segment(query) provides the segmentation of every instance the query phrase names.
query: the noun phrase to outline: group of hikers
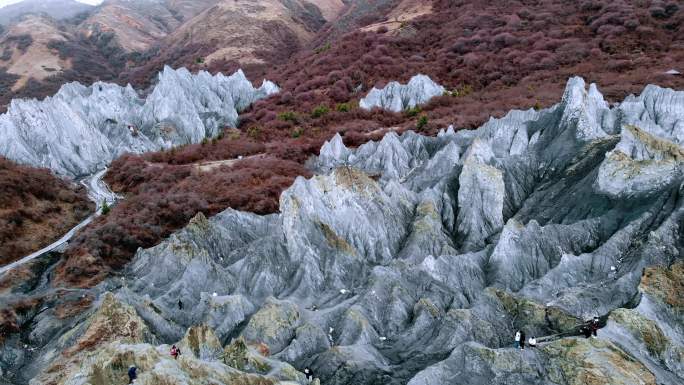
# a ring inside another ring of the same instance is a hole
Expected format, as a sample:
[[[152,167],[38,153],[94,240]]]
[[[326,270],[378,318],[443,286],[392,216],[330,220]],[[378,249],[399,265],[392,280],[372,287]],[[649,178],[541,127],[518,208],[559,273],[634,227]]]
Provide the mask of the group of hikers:
[[[129,384],[132,384],[136,382],[137,378],[137,368],[135,365],[131,365],[128,370]],[[177,345],[172,345],[170,352],[170,354],[176,361],[181,354],[181,349],[176,346]]]
[[[524,350],[526,345],[533,348],[537,346],[537,340],[535,336],[533,336],[526,340],[526,336],[524,330],[517,330],[514,337],[516,348]],[[594,317],[593,319],[586,322],[579,329],[582,334],[587,338],[591,337],[596,338],[598,330],[600,326],[598,317]],[[128,369],[129,384],[135,383],[137,376],[137,368],[133,365]],[[170,354],[176,361],[181,354],[181,349],[174,345],[171,346]],[[314,377],[313,371],[308,366],[303,371],[308,382],[312,381]],[[182,307],[182,303],[179,300],[179,307]]]
[[[580,333],[587,338],[591,337],[596,338],[598,330],[600,327],[600,322],[599,317],[595,317],[590,320],[585,322],[579,329]],[[517,330],[514,337],[515,343],[516,348],[524,350],[526,345],[533,348],[536,347],[538,342],[536,337],[532,336],[526,341],[526,336],[524,330]]]
[[[526,349],[525,348],[525,338],[526,336],[524,331],[520,330],[518,330],[515,335],[515,339],[516,347],[522,350]],[[535,336],[529,338],[528,342],[528,346],[532,347],[536,347],[537,343],[536,338]]]
[[[137,368],[135,365],[131,365],[128,370],[129,384],[134,384],[137,379]],[[175,345],[172,345],[170,352],[170,354],[176,361],[181,354],[181,349]],[[313,371],[308,367],[306,367],[303,372],[304,372],[307,382],[312,382],[314,377]]]

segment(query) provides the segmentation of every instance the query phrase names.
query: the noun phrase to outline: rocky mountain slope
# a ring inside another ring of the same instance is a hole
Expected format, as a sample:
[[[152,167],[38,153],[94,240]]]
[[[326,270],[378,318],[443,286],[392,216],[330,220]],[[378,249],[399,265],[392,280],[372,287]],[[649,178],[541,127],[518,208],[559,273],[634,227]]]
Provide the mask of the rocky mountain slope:
[[[135,249],[156,244],[170,231],[180,228],[194,211],[212,215],[228,207],[263,213],[277,212],[280,192],[276,186],[288,186],[310,156],[317,155],[323,143],[339,132],[347,146],[356,147],[368,141],[380,139],[386,132],[412,129],[431,136],[452,123],[456,128],[479,126],[492,116],[502,117],[512,108],[545,108],[561,98],[566,80],[576,74],[601,84],[608,103],[618,102],[648,84],[684,89],[684,76],[667,74],[684,60],[681,30],[684,8],[668,3],[600,1],[586,2],[461,1],[457,2],[432,1],[428,10],[413,1],[402,2],[387,11],[403,21],[386,23],[378,19],[359,31],[317,43],[316,49],[297,54],[283,65],[274,67],[266,78],[273,80],[283,89],[278,95],[259,101],[242,113],[240,129],[214,142],[183,148],[176,152],[124,158],[115,163],[107,179],[117,191],[134,199],[112,210],[116,214],[91,226],[78,237],[79,253],[68,253],[74,273],[84,260],[104,261],[103,265],[119,266],[133,256]],[[394,80],[405,85],[416,73],[428,76],[447,91],[428,103],[399,113],[381,109],[359,109],[359,103],[374,87],[381,89]],[[264,155],[199,175],[192,175],[191,163],[230,160],[238,156]],[[163,209],[159,201],[188,202],[175,210],[183,215],[149,215]],[[221,186],[239,181],[247,190],[205,187],[197,182],[200,178]],[[270,168],[281,163],[285,178],[276,178]],[[116,236],[110,236],[112,228],[117,229]],[[74,282],[83,283],[77,275]]]
[[[3,90],[3,96],[11,96],[27,85],[30,80],[41,81],[52,75],[71,68],[71,64],[68,59],[62,57],[50,46],[56,42],[64,42],[71,38],[69,34],[60,30],[58,23],[46,16],[27,15],[19,22],[9,27],[0,37],[0,47],[2,47],[2,57],[0,57],[0,63],[4,68],[3,72],[8,76],[14,78],[11,84],[6,84],[7,88]]]
[[[269,64],[281,63],[312,41],[317,31],[325,24],[334,20],[345,4],[338,0],[322,0],[311,2],[275,1],[246,2],[207,0],[197,1],[175,0],[146,0],[140,1],[108,0],[71,18],[61,17],[59,12],[41,12],[37,10],[26,14],[32,21],[17,19],[8,24],[6,35],[0,30],[0,52],[4,52],[0,65],[5,71],[0,77],[7,86],[0,95],[0,111],[14,97],[44,97],[54,94],[65,82],[78,81],[87,85],[97,81],[118,82],[121,86],[129,83],[144,89],[153,82],[157,73],[166,65],[176,67],[187,67],[193,71],[232,72],[239,68],[259,68],[259,76]],[[21,38],[21,55],[16,52],[16,38]]]
[[[270,65],[284,63],[289,57],[306,47],[326,23],[333,22],[345,4],[338,0],[294,1],[268,0],[248,1],[222,0],[193,17],[184,21],[181,25],[161,41],[154,51],[153,57],[139,66],[131,68],[123,76],[136,83],[145,83],[149,78],[150,71],[157,71],[162,65],[171,63],[177,66],[185,66],[192,69],[233,70],[239,67],[256,76],[263,74]]]
[[[57,94],[44,100],[14,100],[6,113],[0,116],[0,125],[3,135],[0,141],[0,154],[12,160],[39,167],[46,167],[58,174],[75,177],[91,174],[109,164],[113,159],[127,152],[137,153],[162,149],[189,143],[194,143],[217,136],[225,126],[233,127],[237,124],[238,112],[256,100],[277,92],[279,87],[267,80],[256,90],[240,70],[229,77],[221,74],[213,76],[204,71],[192,76],[186,69],[174,70],[167,66],[158,76],[158,82],[147,96],[141,97],[130,85],[126,87],[99,82],[87,87],[75,82],[63,86]]]
[[[180,25],[179,16],[169,9],[163,1],[128,1],[124,0],[118,1],[110,1],[105,2],[77,27],[78,33],[89,39],[105,43],[113,50],[122,50],[121,54],[142,53],[148,50]]]
[[[309,165],[317,175],[299,179],[280,196],[280,213],[262,216],[230,209],[208,220],[199,213],[188,226],[157,246],[140,251],[121,273],[90,289],[76,289],[63,296],[41,279],[55,268],[50,259],[0,277],[7,290],[1,297],[6,337],[0,348],[0,364],[5,378],[16,383],[101,383],[124,376],[127,365],[136,364],[145,373],[143,383],[244,375],[245,371],[267,376],[266,384],[284,380],[304,382],[291,368],[311,367],[324,384],[448,384],[461,377],[474,384],[679,384],[684,378],[681,361],[684,345],[679,291],[682,286],[683,245],[684,92],[652,86],[614,106],[608,105],[596,86],[572,77],[559,104],[541,110],[513,111],[472,131],[444,129],[435,137],[392,133],[354,149],[347,148],[339,135],[327,142]],[[514,331],[521,328],[543,341],[538,349],[519,351],[512,348]],[[578,326],[586,317],[601,317],[599,339],[578,338]],[[180,342],[192,353],[176,362],[164,357],[169,344]]]
[[[94,7],[84,3],[73,0],[23,0],[23,1],[0,8],[0,25],[6,25],[25,15],[30,14],[34,15],[39,14],[48,15],[53,18],[59,20],[68,19],[85,12],[91,11]]]

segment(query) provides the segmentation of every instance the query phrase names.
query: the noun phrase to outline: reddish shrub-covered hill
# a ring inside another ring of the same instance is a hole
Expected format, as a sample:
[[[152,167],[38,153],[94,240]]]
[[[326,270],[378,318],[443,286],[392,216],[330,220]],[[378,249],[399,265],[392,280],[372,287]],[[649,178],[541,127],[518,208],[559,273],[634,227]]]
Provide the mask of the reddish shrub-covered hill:
[[[303,163],[335,132],[342,132],[348,146],[379,138],[388,129],[417,129],[429,134],[450,123],[458,127],[475,127],[491,116],[499,116],[513,108],[537,108],[557,102],[568,77],[578,75],[598,84],[608,99],[618,100],[650,83],[684,89],[684,77],[663,74],[672,67],[683,72],[684,54],[684,7],[673,1],[573,1],[535,0],[455,1],[435,0],[431,5],[432,11],[388,29],[377,14],[372,20],[378,27],[350,33],[337,40],[322,42],[315,50],[297,55],[286,64],[275,68],[266,75],[282,85],[282,93],[258,102],[242,116],[241,132],[227,132],[221,139],[164,153],[124,157],[114,163],[106,179],[116,190],[128,195],[126,200],[79,235],[59,270],[61,280],[74,284],[93,284],[112,268],[118,268],[128,261],[138,246],[150,246],[185,224],[198,210],[210,215],[228,207],[263,213],[278,211],[278,195],[298,175],[307,173]],[[437,97],[420,110],[400,114],[381,111],[363,111],[356,107],[359,98],[365,95],[371,87],[393,80],[406,81],[416,73],[425,73],[449,89],[449,95]],[[259,154],[227,165],[200,170],[196,163]]]
[[[31,253],[59,238],[93,211],[94,205],[88,200],[84,189],[56,177],[47,170],[18,165],[0,156],[0,266]]]

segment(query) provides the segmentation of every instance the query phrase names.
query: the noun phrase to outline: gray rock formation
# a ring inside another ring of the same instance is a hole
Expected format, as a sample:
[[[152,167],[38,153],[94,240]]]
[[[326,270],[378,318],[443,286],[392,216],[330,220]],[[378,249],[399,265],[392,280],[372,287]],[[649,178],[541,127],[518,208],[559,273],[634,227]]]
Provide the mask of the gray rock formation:
[[[219,74],[213,76],[203,70],[195,75],[183,68],[174,70],[167,66],[158,76],[158,82],[147,97],[142,97],[130,85],[126,87],[99,82],[87,87],[77,83],[66,84],[54,96],[41,100],[13,100],[6,113],[0,116],[0,154],[17,162],[50,169],[55,173],[72,177],[87,175],[103,168],[115,158],[126,152],[138,153],[162,149],[184,144],[200,142],[203,138],[217,136],[223,126],[233,127],[237,124],[238,112],[256,100],[278,92],[278,86],[265,80],[260,88],[255,89],[240,70],[229,77]]]
[[[91,292],[94,297],[110,291],[134,310],[159,342],[168,344],[187,339],[188,329],[204,324],[223,346],[245,340],[250,349],[265,345],[274,361],[300,370],[309,365],[325,384],[590,384],[678,384],[684,381],[681,360],[684,344],[681,315],[684,308],[680,293],[684,264],[684,181],[682,160],[684,93],[650,86],[641,94],[611,108],[596,88],[571,78],[560,104],[546,110],[513,111],[501,119],[492,119],[475,131],[442,130],[437,137],[389,133],[381,140],[348,150],[339,135],[327,142],[310,165],[318,174],[309,179],[300,178],[281,195],[280,214],[261,216],[229,209],[208,220],[199,214],[188,226],[157,246],[140,251],[118,278],[110,279]],[[0,350],[0,367],[20,384],[42,372],[63,335],[76,335],[85,318],[59,320],[51,308],[30,317],[23,335],[42,336],[34,359],[16,354],[22,341],[14,335]],[[576,338],[581,321],[598,315],[605,325],[597,340]],[[540,348],[522,352],[513,348],[513,335],[518,328],[541,340]]]
[[[396,112],[400,112],[418,105],[426,103],[434,96],[440,96],[444,94],[445,88],[431,80],[428,76],[419,74],[412,77],[406,85],[401,84],[395,81],[388,83],[384,88],[380,89],[374,87],[367,95],[359,101],[359,106],[364,109],[380,108]]]

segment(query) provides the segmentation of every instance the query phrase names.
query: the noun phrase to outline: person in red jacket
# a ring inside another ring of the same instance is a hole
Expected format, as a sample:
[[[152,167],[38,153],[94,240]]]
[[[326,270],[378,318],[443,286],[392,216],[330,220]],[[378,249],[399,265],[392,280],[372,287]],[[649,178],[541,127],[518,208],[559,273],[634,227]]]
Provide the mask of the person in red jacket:
[[[174,345],[173,345],[170,352],[171,356],[175,359],[179,358],[178,357],[181,353],[180,349]]]

